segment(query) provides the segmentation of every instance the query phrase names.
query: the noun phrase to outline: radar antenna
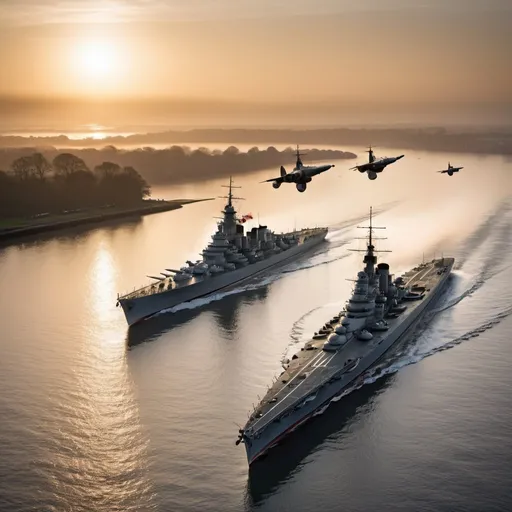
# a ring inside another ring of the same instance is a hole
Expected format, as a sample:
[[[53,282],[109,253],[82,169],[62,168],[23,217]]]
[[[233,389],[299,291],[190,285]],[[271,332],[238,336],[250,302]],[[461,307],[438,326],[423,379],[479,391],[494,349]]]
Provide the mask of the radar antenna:
[[[373,250],[373,240],[380,239],[387,239],[384,237],[375,237],[373,233],[374,229],[386,229],[386,227],[377,226],[373,226],[372,219],[373,221],[373,210],[371,206],[370,209],[369,226],[357,226],[358,229],[368,229],[369,231],[368,237],[364,238],[368,240],[368,247],[372,247]],[[392,252],[390,251],[379,251],[382,252]]]
[[[219,198],[228,199],[228,206],[232,208],[232,200],[244,200],[245,198],[233,196],[232,191],[233,188],[242,188],[241,186],[237,186],[233,185],[232,175],[231,177],[230,175],[230,180],[229,185],[221,185],[221,187],[228,188],[229,188],[229,191],[227,196],[218,196]]]
[[[374,253],[379,252],[392,252],[388,250],[375,250],[373,243],[374,240],[379,238],[373,235],[373,231],[377,229],[386,229],[385,227],[373,226],[373,211],[371,206],[370,209],[370,213],[369,226],[356,226],[360,229],[368,229],[369,233],[367,239],[368,241],[366,250],[360,249],[349,249],[350,251],[359,252],[366,252],[363,261],[366,265],[366,271],[369,275],[373,273],[373,267],[376,263],[377,259]]]

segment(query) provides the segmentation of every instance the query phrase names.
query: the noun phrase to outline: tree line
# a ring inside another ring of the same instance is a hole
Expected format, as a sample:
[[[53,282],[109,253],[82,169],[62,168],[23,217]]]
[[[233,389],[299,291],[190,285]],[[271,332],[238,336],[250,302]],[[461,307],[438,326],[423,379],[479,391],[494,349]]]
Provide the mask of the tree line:
[[[270,173],[269,177],[279,174],[279,167],[283,164],[288,172],[292,170],[296,161],[295,150],[291,148],[280,150],[272,146],[262,149],[254,146],[246,151],[241,151],[235,146],[230,146],[223,150],[202,147],[194,149],[184,146],[173,146],[163,149],[157,149],[146,147],[131,151],[122,150],[111,147],[111,151],[117,151],[116,155],[111,158],[120,163],[130,160],[135,163],[149,182],[156,185],[193,182],[246,174],[267,169]],[[316,162],[355,158],[354,154],[337,150],[319,149],[305,149],[304,165],[311,165]]]
[[[85,161],[72,153],[58,153],[51,162],[40,151],[31,154],[20,156],[11,163],[10,171],[0,171],[0,217],[14,217],[58,212],[110,205],[129,206],[139,203],[146,197],[150,197],[150,187],[137,171],[131,166],[122,167],[116,163],[105,161],[90,170]]]
[[[258,141],[271,141],[275,144],[288,144],[313,145],[317,144],[337,146],[366,146],[370,143],[382,147],[450,152],[459,152],[483,154],[512,154],[512,129],[508,126],[492,128],[486,126],[479,128],[427,128],[397,127],[339,128],[261,129],[253,128],[173,130],[156,133],[121,135],[114,135],[101,140],[101,144],[107,144],[122,147],[200,143],[208,144],[230,143],[234,144],[251,143]],[[22,147],[53,146],[61,148],[79,147],[98,148],[99,141],[93,138],[83,139],[71,139],[64,135],[37,137],[7,135],[0,137],[0,147],[18,148]]]
[[[89,148],[73,149],[73,154],[81,158],[91,169],[107,160],[115,163],[122,167],[134,166],[148,183],[156,186],[195,182],[245,174],[262,170],[269,170],[268,178],[279,174],[279,166],[284,165],[288,171],[292,170],[296,160],[295,149],[289,148],[279,150],[272,146],[262,149],[253,147],[247,151],[241,151],[233,145],[223,150],[200,147],[195,149],[184,146],[173,146],[161,149],[146,147],[134,149],[121,149],[110,145],[101,149]],[[301,148],[307,155],[303,158],[305,166],[321,162],[331,162],[342,159],[352,159],[357,156],[353,153],[336,150],[308,148]],[[23,157],[37,150],[33,148],[0,148],[0,168],[7,165],[15,158]],[[47,147],[39,150],[49,159],[53,158],[61,151],[51,147]]]

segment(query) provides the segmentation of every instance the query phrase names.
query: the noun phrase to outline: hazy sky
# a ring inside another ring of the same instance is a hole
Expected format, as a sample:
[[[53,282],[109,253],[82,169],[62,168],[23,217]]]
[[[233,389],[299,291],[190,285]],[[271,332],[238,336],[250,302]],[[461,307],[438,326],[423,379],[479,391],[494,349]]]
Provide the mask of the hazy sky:
[[[1,0],[4,18],[8,23],[19,24],[104,22],[122,23],[132,21],[195,21],[216,19],[288,16],[292,14],[310,15],[354,12],[405,11],[428,12],[428,11],[449,12],[471,11],[475,13],[489,11],[510,11],[510,1],[504,0],[421,0],[347,0],[158,0]]]
[[[512,46],[512,2],[507,0],[254,0],[0,0],[0,96],[141,99],[184,98],[249,102],[280,102],[311,101],[368,104],[451,102],[512,103],[512,76],[510,54]]]

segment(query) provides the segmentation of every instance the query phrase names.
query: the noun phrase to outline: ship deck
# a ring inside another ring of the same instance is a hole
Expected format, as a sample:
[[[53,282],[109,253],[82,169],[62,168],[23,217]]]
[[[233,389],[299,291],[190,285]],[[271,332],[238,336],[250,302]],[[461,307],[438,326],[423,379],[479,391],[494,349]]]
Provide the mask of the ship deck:
[[[195,274],[190,279],[182,281],[175,281],[170,277],[166,277],[142,287],[127,293],[119,295],[118,300],[124,300],[133,299],[149,295],[153,295],[171,290],[188,287],[189,286],[203,281],[207,279],[211,279],[216,277],[215,275],[211,276],[209,275]],[[304,242],[307,237],[315,235],[324,230],[327,231],[327,228],[303,228],[305,229],[297,230],[292,232],[279,234],[275,236],[293,237],[294,236],[299,239],[299,244]],[[224,275],[229,272],[224,272],[217,275]]]
[[[388,331],[378,332],[373,332],[373,338],[369,341],[360,341],[354,336],[349,339],[346,344],[334,352],[325,352],[322,348],[327,339],[311,340],[306,343],[290,362],[289,366],[281,374],[268,391],[251,415],[244,429],[256,432],[260,431],[290,408],[308,397],[313,396],[318,388],[331,379],[339,379],[346,373],[356,370],[359,360],[370,353],[374,348],[384,340],[389,332],[401,322],[421,303],[423,299],[411,301],[405,301],[406,311],[395,318],[386,318],[389,326]],[[425,296],[433,290],[442,277],[438,272],[441,267],[452,264],[453,260],[446,258],[442,260],[434,260],[415,268],[401,276],[406,287],[420,286],[425,288]]]

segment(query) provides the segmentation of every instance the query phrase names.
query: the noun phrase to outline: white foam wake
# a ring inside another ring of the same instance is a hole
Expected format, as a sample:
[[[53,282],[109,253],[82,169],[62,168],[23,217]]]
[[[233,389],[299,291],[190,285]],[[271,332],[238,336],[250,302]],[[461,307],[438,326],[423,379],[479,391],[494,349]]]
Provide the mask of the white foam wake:
[[[281,277],[280,274],[274,274],[267,276],[256,283],[248,284],[247,285],[231,289],[224,292],[216,293],[187,302],[182,303],[176,306],[161,311],[156,315],[171,313],[173,313],[184,310],[189,310],[201,307],[229,296],[259,289],[268,285],[277,280]]]
[[[456,297],[450,299],[445,303],[439,307],[434,309],[429,312],[431,316],[432,315],[442,312],[453,307],[459,303],[466,298],[471,296],[479,289],[488,281],[496,276],[512,267],[512,264],[510,264],[505,267],[497,270],[493,272],[487,269],[481,272],[472,285],[463,292]]]
[[[361,377],[357,379],[356,384],[346,389],[341,393],[333,397],[329,403],[320,410],[315,413],[315,416],[322,414],[328,408],[329,404],[335,402],[368,384],[372,384],[388,375],[394,374],[403,368],[418,363],[426,358],[454,347],[466,341],[477,337],[482,333],[490,329],[512,314],[512,307],[510,307],[486,322],[475,328],[439,346],[437,346],[423,352],[413,349],[407,354],[402,353],[398,358],[393,361],[388,360],[388,364],[384,363],[368,372]]]
[[[344,258],[349,254],[342,254],[341,256],[326,260],[315,261],[310,259],[301,264],[293,262],[285,266],[279,271],[267,275],[263,278],[249,282],[245,285],[227,290],[223,292],[216,293],[200,298],[160,311],[157,315],[177,312],[183,310],[189,310],[201,307],[229,296],[259,289],[269,285],[279,279],[284,275],[295,272],[309,269],[334,262]]]
[[[293,266],[288,267],[282,270],[282,273],[291,273],[295,272],[299,270],[303,270],[312,268],[323,265],[329,264],[343,259],[349,256],[349,254],[342,254],[340,256],[316,262],[305,263],[301,265]]]

